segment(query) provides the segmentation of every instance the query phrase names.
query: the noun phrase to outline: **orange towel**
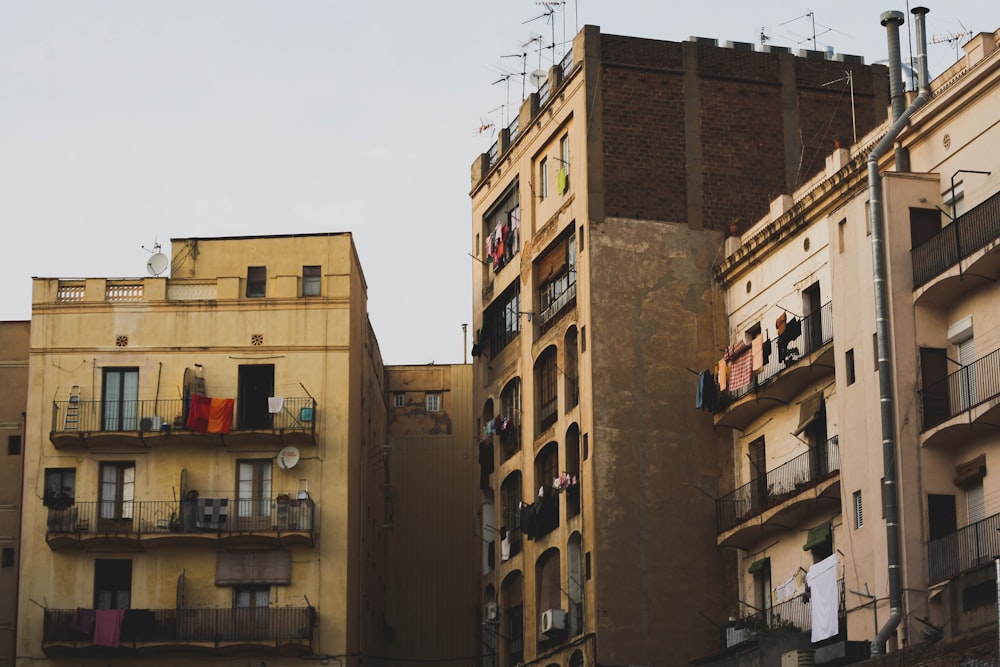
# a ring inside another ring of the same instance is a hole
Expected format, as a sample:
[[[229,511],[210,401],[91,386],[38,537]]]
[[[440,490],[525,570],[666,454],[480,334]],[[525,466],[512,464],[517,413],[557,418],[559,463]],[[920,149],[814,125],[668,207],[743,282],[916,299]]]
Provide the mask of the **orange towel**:
[[[234,399],[224,399],[212,398],[209,413],[207,428],[207,433],[214,433],[225,434],[231,432],[233,418],[234,404]]]

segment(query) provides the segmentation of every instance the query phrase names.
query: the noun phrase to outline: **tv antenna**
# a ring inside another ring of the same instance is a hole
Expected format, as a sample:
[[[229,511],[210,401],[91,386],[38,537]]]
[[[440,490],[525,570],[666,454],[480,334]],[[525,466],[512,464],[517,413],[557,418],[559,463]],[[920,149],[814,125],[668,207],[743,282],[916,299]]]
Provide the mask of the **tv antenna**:
[[[966,30],[964,24],[959,23],[965,32],[959,32],[941,33],[932,35],[929,41],[933,44],[947,43],[953,47],[956,59],[959,58],[961,45],[967,40],[972,37],[972,31]]]
[[[158,276],[166,270],[169,264],[168,258],[161,251],[161,246],[155,239],[152,249],[140,246],[152,255],[147,262],[147,272],[152,276]]]
[[[536,48],[539,58],[538,59],[538,68],[541,69],[542,51],[547,48],[544,44],[544,41],[541,35],[537,33],[530,33],[528,39],[520,45],[525,48],[526,48],[532,45],[537,45]]]
[[[811,26],[811,36],[803,36],[789,33],[798,39],[797,44],[802,44],[806,42],[812,42],[812,50],[819,50],[818,45],[817,37],[831,32],[835,32],[845,37],[853,39],[853,36],[842,32],[831,27],[816,23],[815,18],[815,13],[811,10],[806,9],[808,13],[778,24],[782,26],[808,18]],[[765,37],[770,40],[770,35],[765,35],[762,28],[762,41]],[[821,32],[817,33],[817,25],[822,28]]]
[[[520,58],[522,65],[521,71],[522,83],[522,102],[525,98],[526,93],[525,88],[525,80],[527,75],[526,68],[527,51],[523,51],[518,54],[510,54],[502,55],[499,57],[508,59],[513,58]]]

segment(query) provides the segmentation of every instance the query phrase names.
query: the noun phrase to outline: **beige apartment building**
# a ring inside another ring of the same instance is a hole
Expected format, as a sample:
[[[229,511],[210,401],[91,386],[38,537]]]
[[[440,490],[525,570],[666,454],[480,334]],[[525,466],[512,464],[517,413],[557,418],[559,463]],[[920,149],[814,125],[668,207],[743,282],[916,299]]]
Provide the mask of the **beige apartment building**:
[[[19,561],[18,543],[20,524],[22,466],[28,378],[28,351],[30,323],[26,321],[0,321],[0,434],[0,445],[6,458],[0,468],[0,666],[14,665]]]
[[[159,275],[169,264],[165,255],[150,258],[150,276],[139,279],[34,279],[21,546],[22,577],[18,599],[17,664],[132,664],[301,665],[303,659],[356,666],[362,653],[380,650],[384,623],[384,453],[386,438],[385,372],[367,313],[367,287],[350,233],[283,236],[175,239],[170,243],[170,277]]]
[[[475,357],[472,383],[481,463],[481,630],[487,665],[680,665],[723,648],[727,621],[737,605],[736,550],[718,548],[715,501],[737,478],[729,430],[719,428],[711,413],[693,410],[696,374],[719,360],[729,338],[721,293],[711,271],[724,256],[725,232],[763,216],[774,193],[792,191],[823,167],[825,157],[855,129],[844,72],[854,83],[856,129],[861,135],[884,120],[889,100],[884,67],[866,65],[857,57],[769,48],[697,38],[681,43],[609,35],[587,25],[490,151],[472,164],[472,233]]]
[[[733,482],[716,500],[716,543],[737,549],[739,564],[733,576],[738,592],[723,650],[698,662],[715,665],[845,664],[877,651],[907,650],[915,658],[932,645],[941,657],[935,664],[961,664],[974,637],[988,656],[996,652],[996,557],[1000,552],[1000,490],[990,472],[1000,455],[997,432],[1000,265],[995,245],[1000,235],[1000,165],[996,108],[1000,108],[1000,33],[980,33],[966,42],[962,58],[923,89],[907,93],[898,113],[852,146],[831,153],[824,171],[792,193],[772,200],[770,212],[728,245],[714,272],[724,291],[728,341],[707,391],[716,426],[731,429]],[[949,654],[950,640],[966,642]]]

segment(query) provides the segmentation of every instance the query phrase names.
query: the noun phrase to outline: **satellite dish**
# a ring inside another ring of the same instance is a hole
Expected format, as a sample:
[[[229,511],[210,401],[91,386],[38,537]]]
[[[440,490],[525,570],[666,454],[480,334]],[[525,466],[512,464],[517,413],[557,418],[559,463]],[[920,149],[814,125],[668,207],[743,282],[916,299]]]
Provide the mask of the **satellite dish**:
[[[147,270],[150,275],[157,276],[163,273],[167,269],[169,262],[168,258],[162,253],[158,252],[150,257],[147,263]]]
[[[537,89],[548,79],[548,73],[543,69],[536,69],[529,75],[529,79],[534,87]]]
[[[278,466],[283,469],[287,470],[292,468],[299,462],[300,456],[299,450],[293,446],[287,446],[278,452],[277,460]]]

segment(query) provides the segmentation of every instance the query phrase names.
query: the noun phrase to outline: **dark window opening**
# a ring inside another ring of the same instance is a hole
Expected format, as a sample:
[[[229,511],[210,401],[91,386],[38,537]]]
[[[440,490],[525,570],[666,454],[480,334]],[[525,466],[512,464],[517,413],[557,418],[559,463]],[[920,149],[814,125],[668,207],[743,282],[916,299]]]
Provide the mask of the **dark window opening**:
[[[936,540],[956,532],[957,526],[956,496],[951,494],[928,494],[927,500],[928,514],[928,540]]]
[[[854,349],[850,349],[845,352],[845,363],[846,383],[848,386],[853,384],[856,380]]]
[[[250,266],[247,271],[246,297],[251,298],[261,298],[266,296],[266,267],[260,266]]]
[[[21,455],[21,445],[22,441],[20,435],[9,435],[8,438],[8,455]]]
[[[15,561],[15,550],[11,547],[4,547],[2,550],[2,556],[0,556],[0,567],[5,568],[13,568]]]
[[[321,296],[321,285],[322,279],[321,270],[321,266],[314,265],[303,266],[302,273],[302,294],[304,297]]]
[[[46,468],[45,473],[45,488],[42,505],[55,509],[64,509],[74,504],[75,498],[75,468]]]
[[[543,352],[536,365],[536,389],[538,396],[538,434],[556,422],[558,405],[557,396],[557,380],[558,374],[556,348],[552,347]]]
[[[271,415],[268,408],[268,397],[274,396],[274,364],[252,364],[238,366],[238,383],[237,416],[239,428],[246,429],[265,429],[270,427],[271,421]]]
[[[519,282],[515,282],[489,306],[484,315],[484,333],[489,339],[491,356],[496,356],[512,341],[518,336],[520,329],[520,319]]]
[[[94,583],[94,609],[129,609],[130,603],[132,572],[132,561],[128,559],[96,559],[94,563],[95,568]]]

